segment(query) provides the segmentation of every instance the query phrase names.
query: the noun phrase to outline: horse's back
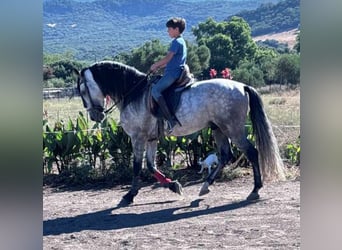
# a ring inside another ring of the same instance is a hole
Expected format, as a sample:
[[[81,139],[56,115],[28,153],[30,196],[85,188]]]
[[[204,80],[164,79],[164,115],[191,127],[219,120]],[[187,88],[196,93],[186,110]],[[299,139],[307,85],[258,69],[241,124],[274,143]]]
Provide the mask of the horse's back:
[[[209,111],[215,112],[217,110],[227,109],[226,112],[230,112],[233,107],[243,107],[248,106],[248,97],[244,89],[244,84],[242,83],[226,79],[217,78],[203,81],[199,81],[193,84],[189,90],[185,92],[182,98],[184,103],[188,105],[193,104],[190,106],[196,105],[205,107]]]
[[[220,78],[214,78],[212,79],[197,81],[193,84],[194,87],[198,85],[216,85],[220,86],[220,85],[225,87],[226,88],[231,88],[229,89],[237,88],[241,88],[242,91],[243,87],[245,84],[243,83],[228,79]]]
[[[222,129],[228,129],[232,127],[237,127],[242,128],[246,119],[248,107],[248,97],[244,90],[244,84],[238,82],[225,79],[210,79],[212,80],[199,81],[195,83],[188,89],[183,92],[178,109],[176,113],[177,117],[183,125],[183,127],[176,129],[182,132],[199,130],[211,124],[222,125]]]

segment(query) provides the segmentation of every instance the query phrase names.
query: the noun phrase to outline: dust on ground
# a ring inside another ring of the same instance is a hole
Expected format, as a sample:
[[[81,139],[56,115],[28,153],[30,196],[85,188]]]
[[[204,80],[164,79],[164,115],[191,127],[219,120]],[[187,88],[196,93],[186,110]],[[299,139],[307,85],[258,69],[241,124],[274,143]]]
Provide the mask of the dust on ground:
[[[210,188],[211,192],[203,197],[198,195],[202,183],[196,182],[183,185],[184,195],[180,196],[167,189],[149,184],[144,186],[136,197],[133,205],[119,208],[115,207],[128,190],[128,186],[86,190],[59,190],[55,188],[43,187],[43,239],[44,249],[80,249],[84,250],[105,249],[272,249],[300,249],[300,183],[299,179],[273,183],[265,183],[260,192],[260,200],[256,202],[245,201],[253,186],[253,180],[251,176],[245,176],[231,181],[221,182],[215,182]]]

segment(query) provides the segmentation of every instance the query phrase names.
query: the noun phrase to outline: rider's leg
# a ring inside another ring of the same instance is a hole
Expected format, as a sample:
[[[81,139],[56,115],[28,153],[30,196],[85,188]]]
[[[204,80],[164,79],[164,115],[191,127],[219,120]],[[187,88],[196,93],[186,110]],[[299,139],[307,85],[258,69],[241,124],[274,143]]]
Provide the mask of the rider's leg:
[[[170,111],[162,93],[165,90],[172,85],[172,84],[177,78],[167,74],[165,74],[156,84],[152,86],[151,94],[154,99],[158,104],[165,118],[167,119],[168,123],[168,133],[172,133],[173,127],[177,124],[177,120],[175,117]]]

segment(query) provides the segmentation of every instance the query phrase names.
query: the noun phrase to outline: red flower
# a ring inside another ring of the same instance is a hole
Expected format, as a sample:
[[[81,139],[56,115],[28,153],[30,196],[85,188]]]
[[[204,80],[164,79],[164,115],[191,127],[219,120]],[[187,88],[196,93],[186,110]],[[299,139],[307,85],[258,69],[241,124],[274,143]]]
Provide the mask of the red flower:
[[[211,78],[212,78],[216,77],[217,73],[217,71],[216,70],[212,68],[212,70],[211,68],[209,73]]]
[[[225,69],[221,71],[221,74],[223,78],[232,79],[232,76],[231,76],[229,68],[225,68]]]

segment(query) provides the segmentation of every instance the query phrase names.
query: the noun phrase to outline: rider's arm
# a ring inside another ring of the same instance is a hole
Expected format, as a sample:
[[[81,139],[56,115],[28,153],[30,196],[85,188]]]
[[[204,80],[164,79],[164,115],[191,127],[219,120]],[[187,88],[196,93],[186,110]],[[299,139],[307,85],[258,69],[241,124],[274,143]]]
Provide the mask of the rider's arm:
[[[174,56],[174,52],[169,51],[167,55],[163,58],[155,63],[151,66],[150,70],[153,72],[161,68],[164,68],[167,64],[172,58]]]

